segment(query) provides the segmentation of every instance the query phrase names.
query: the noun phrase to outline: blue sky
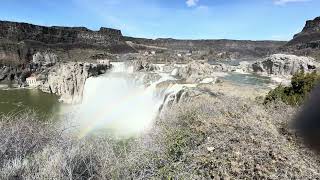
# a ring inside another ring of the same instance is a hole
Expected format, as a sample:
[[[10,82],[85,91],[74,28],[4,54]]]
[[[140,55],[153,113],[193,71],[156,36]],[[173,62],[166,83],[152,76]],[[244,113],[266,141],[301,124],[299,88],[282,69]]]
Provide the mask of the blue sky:
[[[98,30],[101,26],[121,29],[123,34],[130,36],[152,38],[167,37],[183,39],[237,39],[260,40],[287,40],[291,39],[293,35],[302,29],[306,20],[320,16],[320,0],[0,0],[1,4],[0,9],[0,19],[14,21],[25,22],[43,25],[80,26],[85,26],[91,29]]]

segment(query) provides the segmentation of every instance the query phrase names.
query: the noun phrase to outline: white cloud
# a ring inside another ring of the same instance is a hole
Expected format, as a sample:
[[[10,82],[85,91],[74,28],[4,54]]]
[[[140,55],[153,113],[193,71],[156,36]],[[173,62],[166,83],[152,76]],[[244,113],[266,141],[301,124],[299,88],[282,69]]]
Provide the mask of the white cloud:
[[[274,0],[274,4],[279,5],[285,5],[289,3],[299,2],[303,2],[312,1],[310,0]]]
[[[197,6],[197,2],[198,4],[199,0],[187,0],[186,3],[188,7],[192,7]]]
[[[196,8],[199,10],[203,10],[207,11],[209,8],[210,7],[203,5],[201,5]]]

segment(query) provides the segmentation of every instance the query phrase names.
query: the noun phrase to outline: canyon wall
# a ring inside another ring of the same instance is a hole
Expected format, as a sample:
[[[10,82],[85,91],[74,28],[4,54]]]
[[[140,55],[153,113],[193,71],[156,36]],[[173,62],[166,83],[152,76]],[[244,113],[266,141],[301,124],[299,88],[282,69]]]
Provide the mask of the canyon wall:
[[[0,64],[24,64],[29,62],[32,60],[32,56],[38,52],[48,52],[55,53],[61,61],[88,61],[98,54],[115,53],[120,53],[135,52],[132,48],[126,44],[120,30],[106,28],[102,28],[98,31],[93,31],[83,27],[62,27],[54,26],[50,27],[34,25],[25,23],[21,23],[4,21],[0,21]]]
[[[63,63],[57,64],[51,68],[47,72],[43,72],[40,76],[45,77],[40,84],[39,87],[43,92],[55,94],[61,97],[60,98],[59,101],[64,103],[71,104],[76,104],[82,102],[83,93],[86,81],[90,77],[97,76],[105,73],[105,72],[112,67],[109,65],[86,63],[81,63],[69,62],[67,63]]]
[[[125,37],[126,41],[132,42],[138,45],[142,45],[139,47],[153,47],[164,48],[175,51],[181,51],[206,52],[207,56],[209,57],[225,59],[254,59],[267,56],[274,53],[278,52],[278,48],[284,45],[287,42],[281,41],[260,41],[238,40],[229,40],[225,39],[215,40],[189,40],[165,39],[149,39],[139,38]]]
[[[310,20],[307,21],[302,31],[294,36],[292,40],[287,43],[286,45],[281,48],[284,51],[294,54],[307,56],[311,56],[315,58],[319,61],[320,59],[320,17],[317,17],[316,19]]]

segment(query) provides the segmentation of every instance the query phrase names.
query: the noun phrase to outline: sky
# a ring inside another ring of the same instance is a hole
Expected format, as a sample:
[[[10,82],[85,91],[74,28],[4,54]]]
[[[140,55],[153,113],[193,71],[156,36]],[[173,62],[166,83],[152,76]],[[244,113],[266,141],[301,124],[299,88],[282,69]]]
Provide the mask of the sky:
[[[1,4],[0,9],[0,20],[5,20],[23,22],[49,26],[55,25],[62,26],[84,26],[97,31],[101,26],[120,29],[124,35],[128,36],[150,38],[204,39],[228,39],[251,40],[288,40],[292,39],[293,35],[301,31],[307,20],[320,16],[320,0],[0,0]]]

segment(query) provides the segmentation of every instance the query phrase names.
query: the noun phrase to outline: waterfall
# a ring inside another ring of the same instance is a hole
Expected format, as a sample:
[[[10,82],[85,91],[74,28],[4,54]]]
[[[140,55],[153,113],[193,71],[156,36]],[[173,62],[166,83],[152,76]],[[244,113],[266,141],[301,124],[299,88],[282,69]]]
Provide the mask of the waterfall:
[[[134,73],[132,67],[128,67],[123,63],[113,63],[113,70],[103,76],[88,78],[84,88],[83,100],[81,104],[76,107],[76,120],[81,129],[80,138],[99,130],[106,130],[120,136],[135,135],[144,132],[150,128],[159,111],[159,109],[163,102],[164,96],[163,90],[157,88],[157,84],[167,80],[172,80],[173,78],[168,75],[160,73],[155,75],[161,76],[158,79],[153,81],[147,85],[143,84],[146,73]]]

